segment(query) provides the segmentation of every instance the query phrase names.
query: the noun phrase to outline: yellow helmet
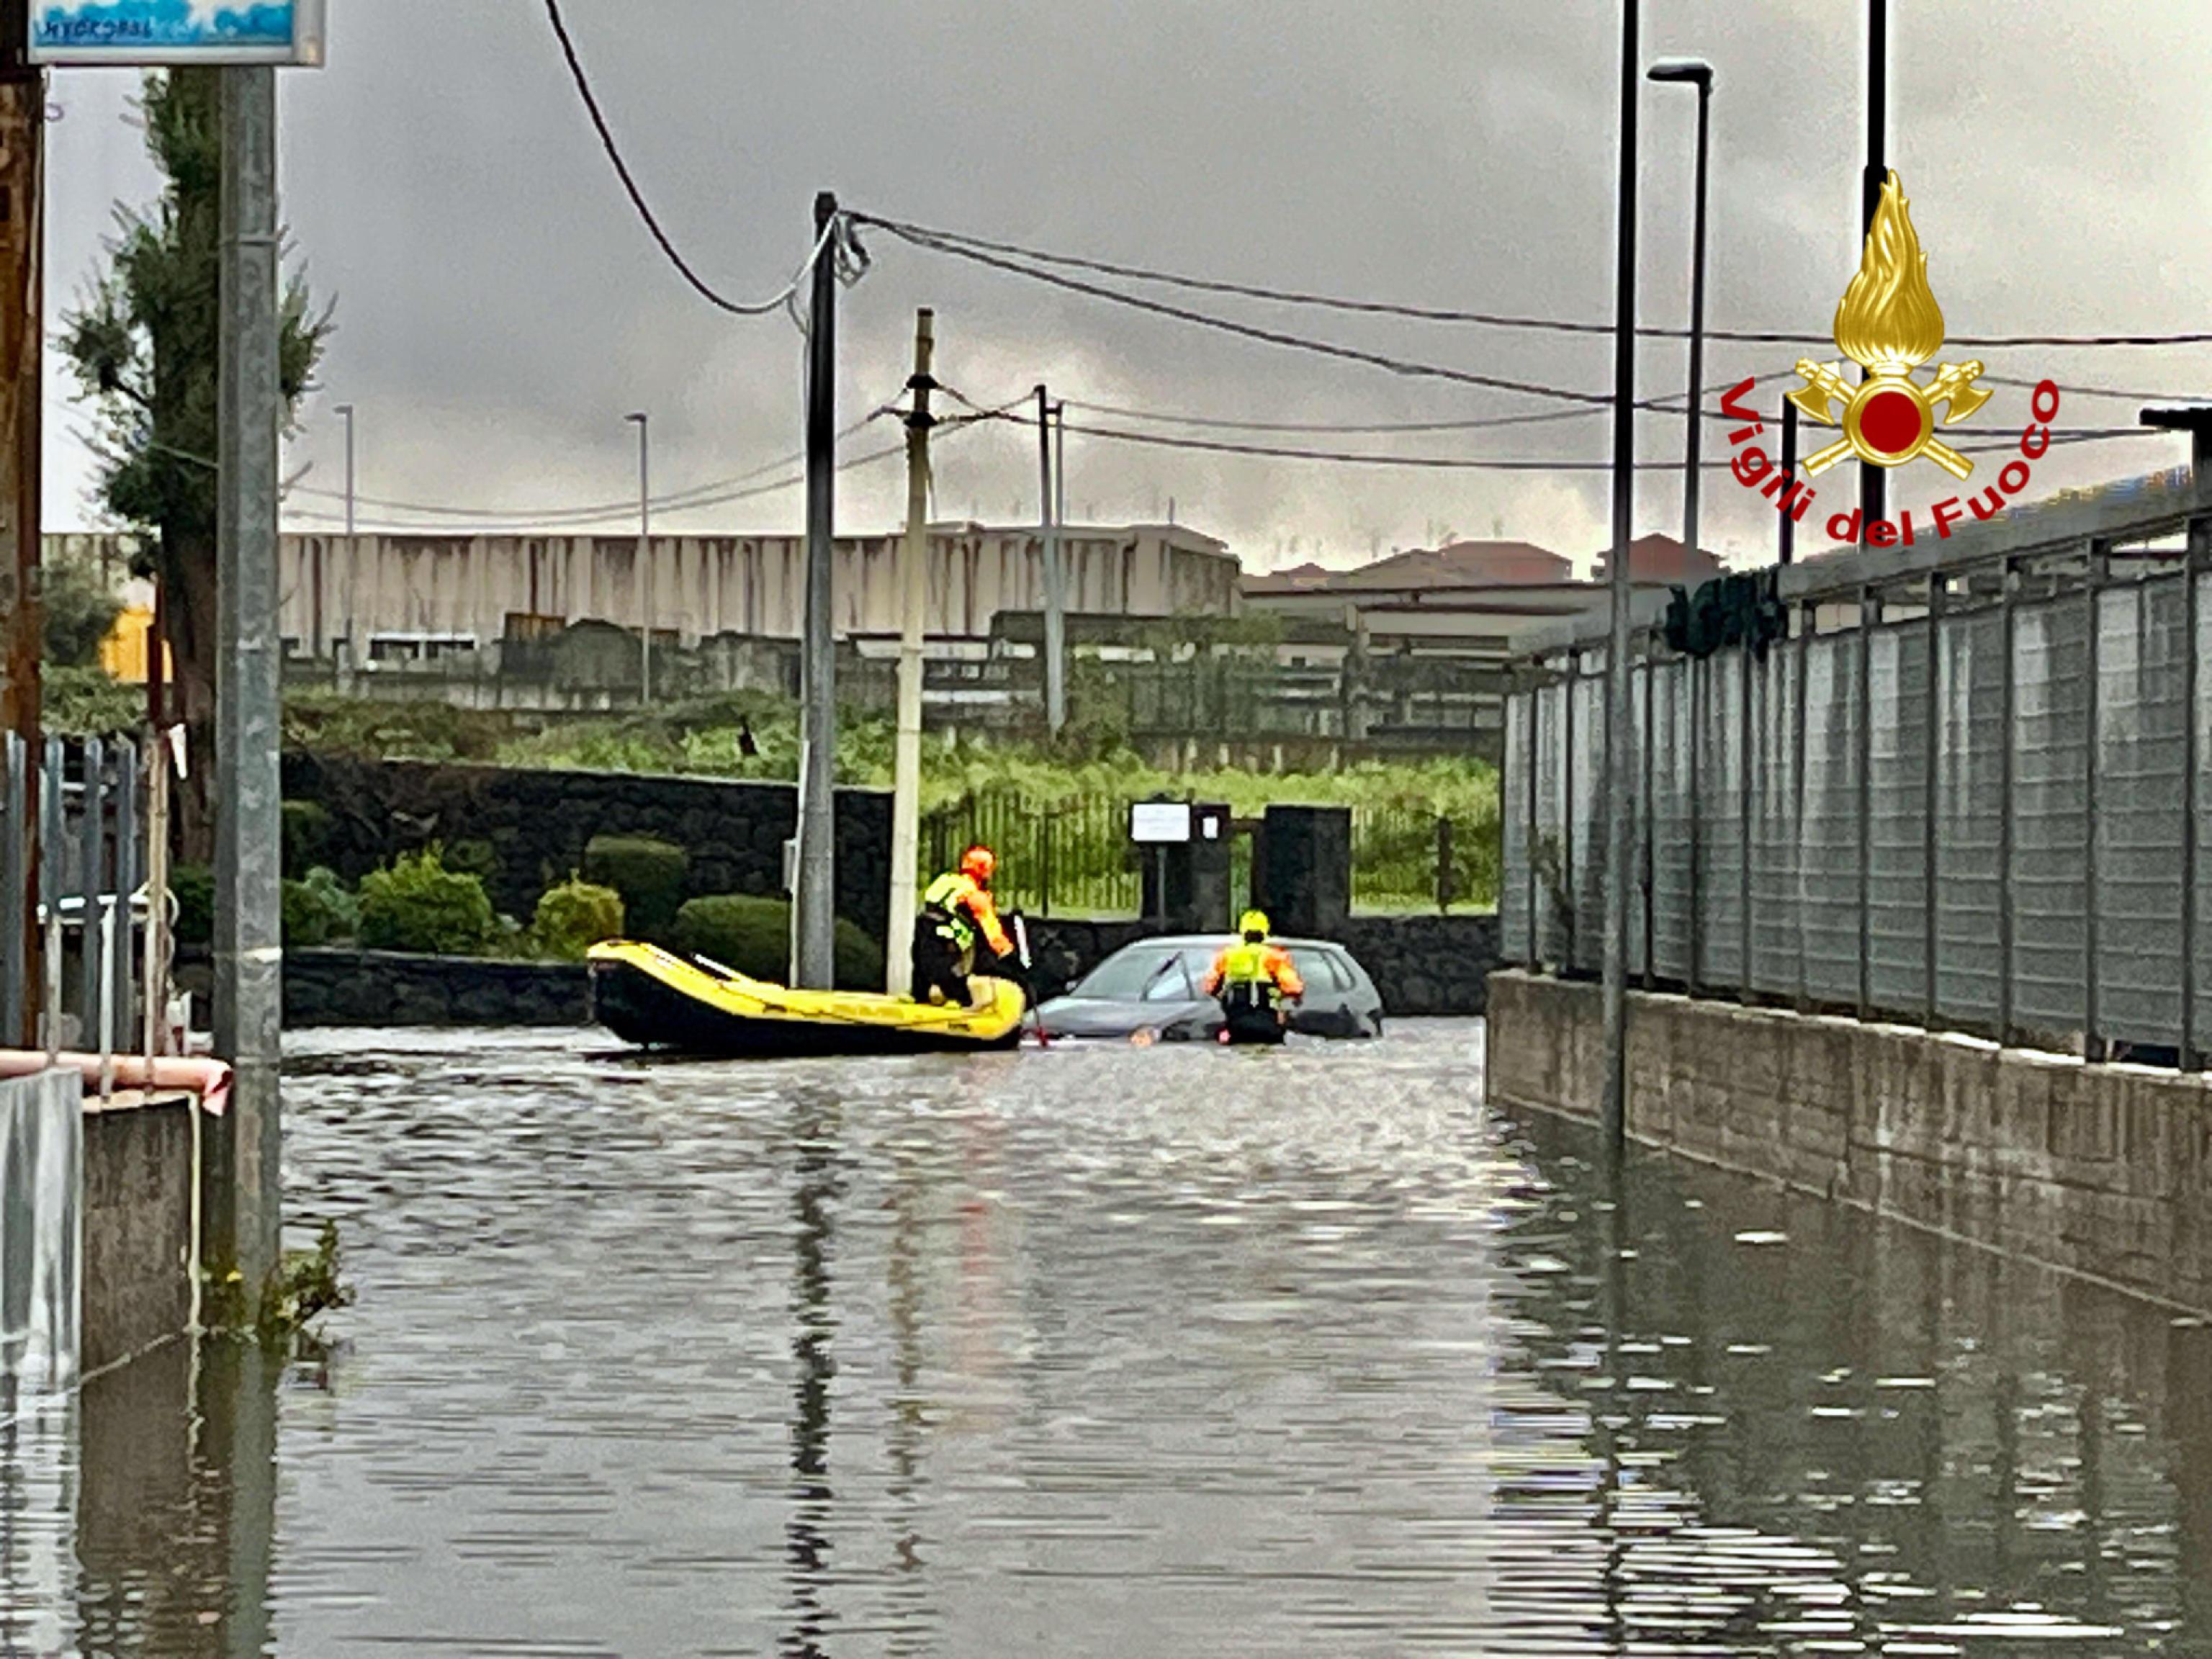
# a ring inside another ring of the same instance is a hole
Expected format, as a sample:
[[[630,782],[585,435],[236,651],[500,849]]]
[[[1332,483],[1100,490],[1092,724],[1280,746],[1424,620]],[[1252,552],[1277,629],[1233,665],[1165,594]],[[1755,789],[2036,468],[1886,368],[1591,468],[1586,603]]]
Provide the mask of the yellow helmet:
[[[1272,932],[1268,917],[1262,912],[1254,908],[1244,912],[1238,921],[1238,933],[1247,935],[1255,933],[1264,936]]]

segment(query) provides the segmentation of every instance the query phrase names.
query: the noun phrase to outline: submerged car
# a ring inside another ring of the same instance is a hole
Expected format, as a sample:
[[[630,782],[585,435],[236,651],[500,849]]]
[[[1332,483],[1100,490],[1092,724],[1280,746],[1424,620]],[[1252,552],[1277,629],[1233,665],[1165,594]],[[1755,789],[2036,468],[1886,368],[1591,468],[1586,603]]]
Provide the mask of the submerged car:
[[[1155,938],[1129,945],[1099,963],[1062,995],[1042,1002],[1037,1016],[1051,1036],[1133,1038],[1148,1034],[1163,1041],[1213,1041],[1224,1025],[1221,1006],[1200,987],[1218,953],[1234,940],[1227,934]],[[1367,974],[1345,946],[1327,941],[1281,939],[1304,982],[1304,997],[1291,1011],[1291,1030],[1300,1035],[1352,1038],[1380,1036],[1382,1019],[1382,999]]]

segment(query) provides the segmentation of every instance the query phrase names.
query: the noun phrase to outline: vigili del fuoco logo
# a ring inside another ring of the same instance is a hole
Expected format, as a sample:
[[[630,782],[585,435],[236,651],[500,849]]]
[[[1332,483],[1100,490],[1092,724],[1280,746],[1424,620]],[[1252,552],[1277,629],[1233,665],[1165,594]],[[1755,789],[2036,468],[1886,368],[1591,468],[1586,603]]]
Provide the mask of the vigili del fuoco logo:
[[[1841,428],[1841,436],[1802,461],[1802,478],[1793,478],[1754,441],[1765,432],[1762,413],[1744,401],[1756,386],[1752,378],[1730,389],[1721,405],[1725,416],[1749,422],[1730,434],[1735,477],[1802,523],[1817,495],[1808,482],[1850,458],[1890,470],[1924,459],[1964,483],[1973,477],[1976,463],[1938,434],[1979,413],[1994,394],[1977,383],[1985,367],[1979,360],[1938,364],[1925,383],[1916,376],[1944,346],[1944,319],[1927,279],[1926,264],[1898,174],[1892,171],[1882,187],[1861,262],[1835,312],[1834,338],[1839,352],[1863,372],[1856,384],[1844,379],[1842,363],[1800,359],[1795,370],[1803,383],[1787,396],[1802,416],[1819,425]],[[1925,507],[1923,519],[1942,538],[1968,515],[1984,520],[1999,514],[2028,485],[2032,464],[2047,451],[2060,399],[2056,384],[2045,379],[2033,389],[2031,423],[1994,483]],[[1914,513],[1863,524],[1860,508],[1831,515],[1826,532],[1837,543],[1889,546],[1914,544]]]

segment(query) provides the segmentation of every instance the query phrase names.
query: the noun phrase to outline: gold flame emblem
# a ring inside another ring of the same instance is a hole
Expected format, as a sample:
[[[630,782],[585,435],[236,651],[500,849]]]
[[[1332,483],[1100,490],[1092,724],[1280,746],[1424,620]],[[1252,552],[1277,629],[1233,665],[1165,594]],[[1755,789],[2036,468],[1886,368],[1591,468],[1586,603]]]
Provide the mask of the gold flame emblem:
[[[1803,471],[1814,476],[1854,453],[1871,465],[1893,468],[1924,456],[1962,480],[1972,473],[1973,463],[1936,437],[1936,404],[1946,405],[1941,425],[1951,425],[1973,416],[1993,395],[1973,384],[1984,369],[1981,362],[1941,365],[1924,386],[1912,377],[1942,347],[1945,337],[1943,316],[1927,280],[1926,264],[1898,174],[1892,171],[1883,185],[1859,268],[1837,307],[1833,335],[1840,352],[1864,371],[1857,386],[1844,379],[1840,364],[1801,360],[1796,367],[1805,384],[1788,397],[1805,416],[1822,425],[1841,425],[1844,436],[1805,460]]]

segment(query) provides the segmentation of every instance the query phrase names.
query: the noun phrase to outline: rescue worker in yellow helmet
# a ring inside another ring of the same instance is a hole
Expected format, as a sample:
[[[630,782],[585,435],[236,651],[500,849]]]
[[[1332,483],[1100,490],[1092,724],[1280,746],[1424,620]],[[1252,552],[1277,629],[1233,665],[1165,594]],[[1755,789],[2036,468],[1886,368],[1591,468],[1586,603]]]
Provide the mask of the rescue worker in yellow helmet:
[[[1281,1043],[1287,1031],[1287,1012],[1284,1004],[1302,999],[1304,986],[1288,951],[1269,942],[1270,922],[1264,914],[1254,908],[1244,913],[1238,922],[1239,940],[1222,949],[1202,983],[1203,991],[1220,1000],[1226,1022],[1225,1040],[1242,1042]]]
[[[1012,954],[1013,946],[1000,921],[989,885],[995,871],[995,856],[988,848],[978,845],[967,848],[957,870],[940,875],[925,890],[913,939],[912,993],[918,1000],[974,1002],[969,981],[979,940],[1001,958]]]

